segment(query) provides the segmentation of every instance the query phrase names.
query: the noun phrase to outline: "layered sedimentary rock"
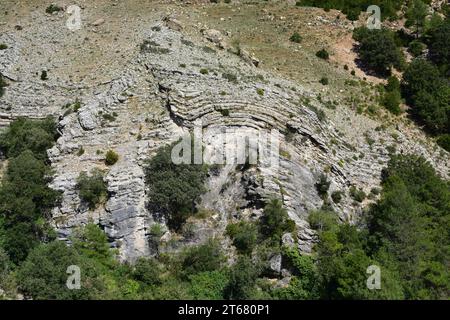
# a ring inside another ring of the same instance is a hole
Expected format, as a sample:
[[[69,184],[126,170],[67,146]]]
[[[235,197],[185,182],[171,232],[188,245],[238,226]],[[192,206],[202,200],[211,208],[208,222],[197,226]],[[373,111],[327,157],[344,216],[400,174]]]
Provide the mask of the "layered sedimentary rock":
[[[62,191],[62,203],[53,210],[53,223],[61,239],[68,240],[74,228],[92,221],[102,226],[109,238],[112,246],[118,248],[122,259],[133,260],[140,256],[155,254],[157,250],[176,250],[186,245],[199,243],[213,236],[221,236],[228,222],[243,219],[255,219],[261,215],[264,204],[271,198],[281,198],[290,217],[297,225],[297,235],[287,234],[282,237],[285,244],[297,246],[304,252],[310,252],[316,237],[307,222],[308,213],[324,205],[324,199],[318,195],[316,184],[321,174],[326,174],[331,183],[329,192],[344,191],[343,200],[338,204],[329,201],[342,220],[353,222],[357,220],[362,206],[354,203],[347,190],[352,186],[368,191],[379,184],[381,171],[390,157],[387,148],[395,139],[399,144],[399,152],[417,152],[424,155],[442,174],[446,174],[447,163],[440,161],[430,149],[409,140],[400,133],[395,137],[379,132],[374,144],[365,142],[369,137],[349,142],[332,121],[320,119],[315,111],[323,106],[314,93],[299,85],[262,70],[247,58],[224,49],[226,45],[210,31],[203,42],[186,37],[182,30],[167,21],[149,25],[142,37],[142,44],[111,80],[94,86],[84,86],[52,80],[43,83],[30,76],[23,76],[15,70],[21,54],[21,41],[3,37],[10,47],[0,52],[5,57],[0,70],[9,80],[9,86],[1,104],[0,125],[5,125],[18,116],[42,117],[53,114],[58,120],[58,129],[61,134],[55,146],[47,152],[56,176],[50,187]],[[224,133],[235,142],[229,151],[235,154],[246,144],[246,137],[259,134],[269,138],[274,131],[279,133],[276,167],[262,161],[250,166],[228,161],[214,169],[207,181],[207,190],[197,207],[212,213],[208,219],[190,221],[191,229],[177,235],[165,228],[165,218],[147,208],[145,163],[159,147],[171,143],[199,126],[202,130],[204,150],[218,149],[223,142],[217,137]],[[89,172],[93,168],[104,169],[109,196],[106,203],[93,210],[81,203],[76,188],[76,181],[81,171]],[[119,154],[119,162],[109,167],[104,164],[105,152],[112,149]],[[155,246],[151,230],[155,223],[162,224],[163,236],[156,241],[163,244]],[[79,108],[65,109],[60,107],[79,101]],[[229,242],[224,236],[223,245],[229,247]],[[273,262],[276,270],[279,261],[274,257]]]

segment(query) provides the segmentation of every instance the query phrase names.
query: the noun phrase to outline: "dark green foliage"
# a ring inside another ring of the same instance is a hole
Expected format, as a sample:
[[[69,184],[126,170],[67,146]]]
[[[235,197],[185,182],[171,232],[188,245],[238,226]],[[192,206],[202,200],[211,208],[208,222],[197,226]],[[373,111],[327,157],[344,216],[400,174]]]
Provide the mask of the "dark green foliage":
[[[391,92],[395,91],[399,91],[400,89],[400,83],[399,79],[395,76],[390,76],[388,79],[388,81],[385,87],[386,91]]]
[[[431,31],[431,36],[429,42],[430,55],[431,59],[439,68],[443,74],[449,76],[450,68],[450,19],[447,17],[442,24],[439,25],[436,29]]]
[[[329,54],[327,50],[323,49],[322,49],[318,51],[317,50],[316,55],[317,57],[322,59],[327,60],[329,59]]]
[[[258,231],[257,226],[253,223],[243,221],[233,224],[229,224],[226,229],[227,235],[233,240],[233,244],[241,254],[251,254],[257,242],[258,236]]]
[[[19,287],[26,295],[35,299],[112,299],[129,298],[133,291],[133,281],[127,277],[130,273],[126,265],[121,266],[116,262],[110,249],[105,234],[95,225],[89,224],[83,229],[78,230],[72,238],[73,246],[67,246],[64,242],[56,241],[46,244],[42,244],[34,248],[18,270],[17,277]],[[67,268],[73,265],[79,267],[81,272],[80,282],[80,289],[69,290],[66,285],[68,277]]]
[[[86,172],[81,172],[77,179],[77,183],[76,187],[79,192],[79,196],[82,201],[88,204],[90,209],[95,209],[96,205],[106,200],[107,194],[107,188],[103,178],[103,172],[99,169],[96,168],[91,171],[89,177]]]
[[[207,174],[207,166],[199,164],[181,164],[177,165],[172,162],[171,155],[171,151],[175,144],[163,147],[158,152],[148,163],[146,170],[146,176],[148,185],[150,186],[149,195],[150,206],[157,212],[164,214],[169,220],[170,228],[179,229],[186,219],[196,211],[196,202],[199,198],[201,194],[205,192],[204,182]]]
[[[206,243],[202,245],[188,249],[184,254],[184,257],[182,261],[182,266],[183,274],[187,276],[198,273],[210,271],[219,270],[225,261],[225,257],[223,256],[219,242],[215,240],[211,240]]]
[[[230,273],[228,286],[225,289],[225,297],[229,299],[248,299],[252,297],[254,293],[256,281],[261,272],[261,267],[256,264],[249,256],[241,255],[235,265],[231,268]]]
[[[297,43],[301,43],[302,39],[301,35],[297,32],[296,32],[290,37],[290,41]]]
[[[49,14],[54,14],[52,13],[62,11],[65,10],[61,7],[57,5],[53,4],[52,4],[48,6],[45,11]]]
[[[133,278],[137,281],[141,282],[142,284],[147,286],[152,285],[157,285],[161,283],[160,274],[160,268],[159,264],[156,259],[150,258],[139,258],[136,263],[132,274]]]
[[[318,275],[316,266],[312,257],[304,255],[300,255],[299,251],[293,248],[283,248],[282,252],[284,261],[287,267],[292,272],[293,276],[288,286],[281,289],[276,289],[271,293],[276,299],[290,300],[318,299],[317,291],[318,287],[317,286]]]
[[[448,268],[449,254],[447,247],[450,242],[448,231],[450,227],[450,191],[449,184],[438,177],[433,169],[424,158],[416,156],[394,156],[383,174],[383,190],[380,201],[372,209],[369,221],[369,228],[372,251],[384,252],[387,257],[397,263],[402,285],[407,299],[447,299],[450,286],[450,280],[448,276]]]
[[[223,72],[222,77],[232,83],[237,83],[238,81],[238,79],[236,75],[231,73],[224,73]]]
[[[68,275],[66,272],[68,267],[72,265],[77,265],[81,267],[81,258],[73,248],[68,247],[62,242],[57,241],[49,244],[42,244],[34,249],[19,269],[17,277],[20,289],[27,295],[36,300],[43,299],[77,299],[88,298],[90,289],[84,286],[79,290],[69,290],[66,285]],[[86,278],[86,270],[82,270],[81,275],[81,279]]]
[[[328,85],[329,83],[329,81],[327,77],[322,77],[319,82],[323,85]]]
[[[444,149],[450,152],[450,134],[444,134],[440,136],[439,136],[437,140],[437,144],[443,148]]]
[[[300,0],[295,4],[298,6],[310,6],[324,8],[325,10],[334,9],[340,10],[346,15],[349,20],[358,20],[359,16],[362,11],[365,12],[370,5],[378,5],[381,9],[381,18],[383,19],[396,17],[396,13],[401,7],[404,1],[400,0],[374,0],[370,1],[364,0]]]
[[[407,101],[411,106],[411,112],[419,121],[423,122],[430,131],[436,133],[447,133],[450,129],[450,87],[447,80],[441,77],[438,68],[428,61],[421,59],[415,59],[408,67],[403,76],[402,87],[404,95]]]
[[[360,202],[365,201],[363,200],[367,197],[366,196],[365,192],[361,189],[359,189],[354,186],[352,186],[349,191],[350,195],[355,201]]]
[[[401,102],[401,94],[399,90],[396,90],[392,91],[386,91],[384,95],[382,103],[390,112],[398,116],[401,112],[400,104]]]
[[[13,299],[16,295],[17,287],[15,276],[13,272],[13,264],[9,258],[8,254],[7,254],[0,245],[0,288],[4,291],[0,295],[0,300],[9,298]]]
[[[385,29],[377,30],[379,29],[370,30],[364,27],[354,30],[354,37],[360,44],[358,50],[359,58],[366,67],[378,74],[382,76],[390,74],[392,67],[401,70],[404,66],[404,57],[400,49],[398,48],[392,31]]]
[[[112,150],[108,150],[105,157],[105,164],[109,166],[113,165],[118,161],[119,157],[119,155],[115,152]]]
[[[330,182],[325,174],[321,174],[319,178],[319,180],[315,185],[317,191],[319,195],[323,198],[324,198],[327,196],[328,192],[331,182]]]
[[[72,238],[73,246],[77,251],[80,254],[87,258],[94,259],[102,264],[108,265],[113,262],[113,255],[108,243],[108,239],[106,235],[97,225],[90,223],[85,226],[85,227],[75,230],[74,234]]]
[[[8,47],[6,44],[2,43],[0,45],[0,50],[6,50]]]
[[[295,223],[289,217],[286,209],[284,209],[281,201],[277,199],[273,199],[265,206],[263,214],[261,218],[261,233],[266,237],[271,239],[274,243],[279,243],[283,234],[289,232],[293,232],[295,228]]]
[[[195,274],[190,276],[190,292],[195,299],[208,300],[220,300],[224,298],[224,292],[228,284],[228,275],[223,271],[209,271]]]
[[[343,192],[341,191],[334,191],[331,195],[331,197],[334,203],[339,204],[342,199],[343,195]]]
[[[422,42],[418,41],[413,41],[409,43],[408,50],[414,57],[418,57],[418,56],[422,55],[422,54],[426,47]]]
[[[51,117],[38,121],[25,118],[19,118],[11,123],[7,130],[0,135],[0,147],[7,157],[15,157],[26,150],[32,151],[35,157],[41,160],[47,159],[47,154],[46,150],[52,147],[57,137],[56,126],[55,122]]]
[[[11,123],[9,128],[0,135],[0,147],[9,159],[8,165],[5,171],[0,189],[0,242],[14,263],[18,263],[25,259],[29,250],[39,243],[39,240],[48,240],[54,237],[54,233],[46,221],[52,207],[56,204],[60,194],[46,186],[52,179],[52,174],[45,162],[47,158],[46,150],[52,146],[56,137],[54,123],[50,118],[39,121],[20,118]]]
[[[40,79],[43,80],[43,81],[48,80],[48,74],[46,70],[43,70],[41,73]]]
[[[308,221],[311,227],[316,230],[321,231],[328,231],[335,227],[337,225],[338,219],[338,218],[335,212],[327,210],[318,210],[310,213],[308,217]]]
[[[326,120],[326,115],[324,111],[316,107],[311,105],[307,105],[308,108],[314,112],[317,116],[319,120],[320,121],[322,122]]]
[[[0,99],[4,94],[5,89],[4,89],[7,85],[7,84],[2,75],[0,73]]]
[[[428,10],[426,5],[423,1],[419,0],[413,0],[409,2],[408,8],[405,15],[407,19],[405,23],[405,27],[413,27],[416,33],[417,38],[420,32],[422,31],[425,25],[425,19],[428,13]]]

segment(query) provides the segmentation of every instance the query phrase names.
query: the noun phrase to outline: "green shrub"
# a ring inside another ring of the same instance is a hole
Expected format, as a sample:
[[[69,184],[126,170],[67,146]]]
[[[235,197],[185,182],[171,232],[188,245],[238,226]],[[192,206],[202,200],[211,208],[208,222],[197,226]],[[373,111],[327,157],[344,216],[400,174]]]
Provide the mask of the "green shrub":
[[[155,212],[159,212],[168,218],[169,226],[173,229],[179,229],[187,218],[195,213],[196,209],[196,203],[202,193],[206,191],[204,184],[207,173],[207,166],[202,164],[174,164],[171,157],[172,150],[179,142],[161,148],[153,158],[148,161],[145,171],[146,173],[146,180],[149,186],[149,205]],[[194,152],[191,152],[191,163],[194,163]]]
[[[251,254],[253,250],[256,245],[258,236],[257,228],[255,224],[243,221],[233,224],[229,224],[226,229],[227,235],[233,240],[233,244],[237,249],[240,253],[247,254]]]
[[[329,83],[329,81],[327,77],[322,77],[319,82],[323,85],[328,85]]]
[[[212,271],[219,270],[225,262],[225,258],[223,254],[220,244],[217,240],[211,239],[204,244],[190,248],[185,251],[183,255],[182,265],[183,275],[187,277],[196,273]]]
[[[189,279],[191,285],[189,290],[195,299],[206,300],[220,300],[224,299],[224,291],[228,284],[228,276],[226,272],[217,270],[211,271],[198,273],[190,276]]]
[[[392,113],[398,116],[401,112],[400,104],[401,102],[401,95],[400,91],[396,90],[397,91],[390,91],[392,92],[387,91],[384,96],[382,102],[385,107]]]
[[[43,80],[43,81],[48,80],[48,74],[46,70],[43,70],[41,73],[40,79]]]
[[[349,191],[350,192],[350,196],[356,201],[359,202],[363,202],[366,197],[366,196],[365,192],[361,189],[359,189],[354,186],[352,186]]]
[[[26,150],[31,150],[34,156],[42,160],[47,159],[47,150],[53,146],[57,137],[56,124],[53,118],[49,117],[43,120],[32,120],[21,117],[10,123],[9,127],[0,136],[0,147],[6,155],[8,157],[14,157]]]
[[[53,14],[55,12],[59,12],[64,10],[63,8],[57,5],[53,4],[52,4],[48,6],[45,11],[49,14]]]
[[[201,70],[200,68],[200,73],[204,75],[205,75],[209,73],[208,69],[204,68],[202,68]]]
[[[103,113],[102,116],[103,119],[107,121],[112,122],[116,120],[116,117],[112,114],[107,113]]]
[[[77,156],[82,156],[85,152],[84,148],[83,147],[82,145],[77,152]]]
[[[72,265],[79,265],[80,259],[74,249],[65,245],[64,242],[56,241],[48,244],[42,244],[31,251],[25,262],[21,266],[18,272],[17,278],[20,289],[27,295],[37,300],[42,299],[73,299],[80,298],[86,294],[87,288],[81,288],[81,290],[68,290],[66,283],[68,277],[67,268]]]
[[[8,46],[7,45],[2,43],[1,45],[0,43],[0,50],[4,50],[8,48]]]
[[[327,50],[323,49],[320,50],[316,52],[316,56],[321,59],[328,60],[329,58],[329,54]]]
[[[235,265],[230,270],[229,282],[225,290],[225,298],[232,299],[248,299],[252,297],[254,293],[257,278],[261,273],[261,269],[260,265],[254,263],[251,258],[245,255],[240,255]]]
[[[155,259],[151,258],[147,258],[141,257],[135,263],[132,275],[133,279],[147,286],[161,284],[161,280],[160,278],[161,274],[160,265]]]
[[[0,147],[2,151],[9,159],[8,164],[2,175],[3,179],[0,189],[0,244],[4,247],[12,261],[17,264],[25,259],[29,251],[42,239],[52,240],[56,235],[44,218],[50,215],[50,210],[56,205],[60,197],[60,193],[50,188],[46,185],[51,182],[53,178],[52,172],[47,164],[47,155],[46,150],[52,146],[56,138],[54,121],[50,118],[43,120],[30,120],[23,118],[19,118],[10,123],[9,127],[0,135]]]
[[[283,205],[281,201],[277,199],[273,199],[265,206],[261,220],[261,232],[265,237],[269,238],[276,243],[280,241],[283,234],[289,232],[293,232],[295,229],[295,225],[294,221],[290,219],[288,215],[287,210],[283,208]]]
[[[408,50],[414,57],[420,56],[422,54],[426,47],[422,42],[416,40],[409,43]]]
[[[437,140],[437,144],[445,150],[450,152],[450,134],[442,134],[444,135],[440,135]]]
[[[256,91],[258,95],[263,96],[265,92],[265,90],[261,88],[257,88]]]
[[[301,43],[302,39],[301,35],[297,32],[296,32],[290,37],[290,41],[297,43]]]
[[[388,81],[385,87],[386,91],[391,92],[396,91],[400,91],[401,88],[399,79],[395,76],[390,76],[388,79]]]
[[[105,156],[105,164],[109,166],[111,166],[115,164],[119,159],[119,155],[115,152],[112,150],[108,150]]]
[[[333,193],[332,191],[331,197],[333,201],[333,202],[337,204],[341,202],[343,196],[343,192],[341,191],[334,191]]]
[[[408,104],[411,105],[410,111],[417,120],[425,124],[426,128],[433,133],[447,133],[450,123],[450,119],[448,111],[450,107],[450,87],[447,80],[441,76],[439,70],[435,65],[428,61],[423,59],[418,58],[410,63],[403,75],[402,86],[402,91]]]
[[[108,194],[107,191],[106,183],[104,182],[103,173],[100,169],[93,169],[89,177],[85,172],[81,172],[77,179],[77,183],[76,187],[79,192],[79,196],[82,201],[87,203],[90,209],[94,209],[97,205],[105,201]]]
[[[312,105],[308,105],[308,108],[314,112],[317,116],[319,120],[320,121],[322,122],[326,120],[326,115],[324,111]]]
[[[237,76],[235,74],[229,73],[224,73],[223,72],[222,77],[232,83],[237,83],[238,81]]]
[[[326,210],[318,210],[310,213],[308,217],[308,221],[311,227],[312,228],[319,231],[327,231],[332,230],[337,226],[338,222],[338,218],[335,212]]]
[[[1,74],[0,75],[0,99],[4,94],[5,89],[4,88],[8,85]]]
[[[357,39],[360,43],[358,50],[359,57],[366,67],[367,67],[378,74],[382,76],[390,74],[392,67],[394,67],[399,70],[404,69],[405,61],[403,54],[397,45],[392,31],[385,29],[378,30],[378,29],[369,30],[364,27],[361,29],[356,29],[354,32],[354,38]]]
[[[319,180],[315,185],[316,189],[318,193],[322,198],[326,197],[327,194],[331,183],[327,178],[328,177],[324,174],[321,174],[319,178]]]

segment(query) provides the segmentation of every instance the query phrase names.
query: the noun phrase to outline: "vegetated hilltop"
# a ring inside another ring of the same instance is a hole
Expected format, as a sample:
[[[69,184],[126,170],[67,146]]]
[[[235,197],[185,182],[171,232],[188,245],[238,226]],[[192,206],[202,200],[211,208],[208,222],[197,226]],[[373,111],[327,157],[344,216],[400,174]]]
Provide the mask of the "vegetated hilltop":
[[[35,179],[23,181],[29,190],[3,199],[0,246],[20,269],[18,281],[22,292],[36,298],[46,298],[48,293],[33,288],[32,281],[39,259],[79,258],[80,264],[100,263],[98,267],[118,282],[114,257],[105,247],[115,247],[120,261],[136,262],[142,268],[124,276],[128,285],[138,283],[134,298],[169,298],[171,293],[158,291],[163,287],[176,288],[180,281],[193,281],[191,277],[231,266],[240,266],[211,276],[222,285],[218,293],[199,293],[197,287],[179,297],[228,298],[264,297],[293,298],[371,298],[364,288],[356,293],[349,288],[333,291],[333,282],[348,276],[330,271],[336,261],[350,262],[356,249],[360,255],[361,278],[365,276],[365,263],[408,265],[408,258],[424,261],[424,270],[409,270],[425,283],[434,271],[440,275],[445,261],[439,253],[448,238],[440,238],[437,225],[444,225],[449,191],[442,179],[448,178],[449,154],[434,141],[445,138],[445,130],[427,134],[418,126],[431,115],[419,111],[417,124],[406,115],[407,108],[400,96],[400,83],[380,72],[416,74],[405,66],[404,51],[390,33],[364,33],[365,17],[352,21],[330,4],[326,11],[290,1],[149,1],[85,2],[80,4],[82,28],[74,31],[66,27],[68,2],[1,3],[0,66],[1,75],[0,124],[6,129],[0,141],[4,158],[2,197],[10,188],[21,189],[19,169],[28,166]],[[175,165],[170,160],[171,147],[200,123],[204,130],[203,147],[207,150],[218,148],[223,131],[238,142],[246,135],[280,131],[279,168],[265,164]],[[421,241],[438,243],[429,256],[419,250],[413,258],[398,254],[412,243],[382,243],[388,232],[405,232],[388,213],[389,201],[401,196],[415,213],[406,218],[416,231],[426,227],[430,235]],[[420,297],[423,283],[397,282],[405,276],[395,266],[387,270],[392,276],[391,291],[383,291],[378,298]],[[373,50],[373,37],[379,37],[399,63],[364,59],[364,50]],[[129,289],[117,284],[119,292],[91,291],[73,297],[55,288],[55,298],[118,297]],[[139,260],[143,257],[166,257],[176,258],[182,271],[170,270],[176,279],[160,279],[169,261]],[[250,266],[252,251],[262,264],[246,285],[239,272]],[[433,79],[445,105],[444,63],[440,61]],[[218,248],[225,254],[207,266],[194,264]],[[320,270],[309,277],[310,284],[295,282],[306,266]],[[147,268],[162,270],[149,292],[146,284]],[[445,296],[445,286],[438,281],[429,290],[436,297]],[[23,220],[15,198],[30,206],[22,209],[32,213]],[[435,29],[427,29],[419,40],[441,36]],[[421,105],[417,95],[404,96],[409,105]],[[68,249],[50,241],[57,239],[76,244]],[[341,237],[348,231],[358,245],[348,244]],[[423,181],[410,181],[420,171],[428,172]],[[351,226],[367,223],[369,235]],[[414,162],[394,155],[418,155]],[[395,31],[404,25],[395,20],[389,26]],[[348,256],[333,245],[352,248]],[[408,187],[425,183],[427,192]],[[47,250],[60,250],[61,256],[49,256]],[[256,283],[256,279],[270,279],[271,285]],[[404,164],[417,171],[402,172]],[[328,254],[337,260],[320,260]],[[318,278],[321,288],[311,287]],[[292,297],[286,288],[297,289]],[[438,198],[427,198],[429,190]],[[438,184],[440,191],[428,189]],[[427,204],[434,209],[421,211]]]

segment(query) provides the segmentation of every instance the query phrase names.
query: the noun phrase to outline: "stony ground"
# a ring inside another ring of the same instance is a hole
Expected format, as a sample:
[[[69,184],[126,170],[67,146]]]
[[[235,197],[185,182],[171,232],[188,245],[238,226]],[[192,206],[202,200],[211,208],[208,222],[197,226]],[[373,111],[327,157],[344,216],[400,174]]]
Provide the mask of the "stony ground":
[[[314,236],[306,221],[307,213],[323,204],[314,187],[320,173],[326,172],[332,182],[330,191],[341,190],[347,194],[341,204],[334,206],[342,219],[355,222],[370,199],[356,204],[348,194],[349,187],[355,186],[368,192],[378,185],[380,172],[389,157],[389,151],[421,153],[443,174],[448,177],[449,157],[405,117],[395,118],[386,113],[377,103],[376,84],[384,81],[365,74],[355,64],[351,32],[355,26],[336,11],[325,12],[315,8],[296,8],[291,1],[234,1],[230,4],[212,4],[208,1],[57,1],[62,8],[75,4],[82,8],[82,28],[74,32],[65,27],[68,13],[45,14],[49,1],[7,1],[0,3],[0,41],[9,47],[0,51],[0,71],[8,80],[9,86],[0,101],[0,125],[5,126],[15,117],[23,115],[36,118],[52,115],[58,118],[62,135],[49,155],[57,176],[51,186],[64,192],[62,205],[53,211],[54,223],[62,239],[66,238],[74,227],[92,221],[100,223],[125,260],[154,253],[149,243],[149,232],[154,223],[166,223],[157,214],[147,211],[143,164],[161,145],[174,141],[199,120],[208,131],[207,145],[214,146],[216,132],[228,128],[268,131],[275,128],[282,134],[280,169],[276,171],[260,167],[241,172],[227,165],[208,181],[209,191],[202,199],[201,207],[212,214],[206,218],[190,221],[191,231],[178,235],[167,231],[162,239],[168,250],[199,242],[212,235],[220,236],[229,221],[236,219],[253,219],[260,214],[260,202],[273,196],[281,198],[298,227],[298,246],[305,252],[310,251]],[[105,206],[92,211],[81,204],[75,189],[76,176],[95,167],[108,169],[106,178],[111,196]],[[104,154],[111,148],[120,155],[120,161],[109,169],[104,165]],[[314,54],[324,47],[332,54],[329,61],[320,60]],[[302,35],[303,40],[299,45],[288,40],[295,30]],[[67,108],[77,100],[81,102],[78,110]],[[328,87],[318,83],[323,76],[329,79]],[[47,71],[49,80],[40,80],[43,69]],[[236,75],[236,81],[228,81],[224,75]],[[327,119],[319,119],[317,110],[323,111]],[[286,234],[285,242],[293,242],[295,238]]]

